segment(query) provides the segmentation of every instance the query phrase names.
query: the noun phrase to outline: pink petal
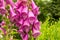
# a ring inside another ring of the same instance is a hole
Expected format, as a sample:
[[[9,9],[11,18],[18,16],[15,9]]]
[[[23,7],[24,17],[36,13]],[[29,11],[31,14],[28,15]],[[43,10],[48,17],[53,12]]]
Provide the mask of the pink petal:
[[[5,4],[4,0],[0,0],[0,8],[4,8],[5,10]]]
[[[28,34],[25,34],[25,35],[22,40],[28,40]]]
[[[22,18],[25,19],[28,17],[28,7],[24,7],[21,13]]]
[[[23,26],[23,30],[27,33],[28,33],[30,29],[30,25],[28,21],[29,20],[25,20]]]
[[[39,13],[39,8],[38,7],[32,10],[35,16],[39,15],[40,11]]]
[[[32,5],[32,9],[38,8],[37,7],[37,6],[33,0],[32,0],[31,7]]]
[[[20,15],[23,9],[23,6],[22,6],[18,9],[17,9],[20,13]]]
[[[21,34],[24,33],[22,28],[21,28],[17,31]]]
[[[13,8],[10,6],[10,16],[13,17],[17,14],[15,13]]]
[[[5,3],[4,0],[0,0],[0,14],[2,14],[2,15],[6,13],[5,7]]]
[[[34,26],[36,30],[40,30],[40,23],[37,19],[34,23]]]
[[[29,21],[32,25],[33,23],[36,19],[36,18],[31,10],[30,12],[29,10],[28,19],[29,17]]]
[[[24,22],[22,18],[21,20],[19,20],[16,24],[17,28],[18,27],[22,26],[23,22]]]
[[[34,38],[35,38],[40,35],[40,31],[35,29],[34,27],[32,30],[33,33],[32,34]]]

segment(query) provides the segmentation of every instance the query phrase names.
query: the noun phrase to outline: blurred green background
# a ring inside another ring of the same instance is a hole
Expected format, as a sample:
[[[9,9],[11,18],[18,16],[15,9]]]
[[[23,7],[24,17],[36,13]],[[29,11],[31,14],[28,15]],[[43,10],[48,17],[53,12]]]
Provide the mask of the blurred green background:
[[[39,40],[60,40],[60,0],[35,0],[36,4],[40,7],[40,15],[38,15],[39,22],[40,20],[41,22],[41,29],[40,32],[41,30],[41,35],[36,39]]]
[[[41,23],[41,29],[40,30],[41,33],[40,36],[36,40],[60,40],[60,0],[34,0],[35,2],[40,7],[40,14],[38,15],[38,19],[40,22]],[[20,40],[20,37],[19,34],[15,33],[15,31],[11,32],[11,35],[13,35],[14,40]],[[16,27],[14,26],[12,29]],[[33,40],[32,38],[31,40]],[[2,19],[0,18],[0,19]],[[15,0],[14,0],[15,1]],[[7,19],[6,19],[7,20]],[[8,21],[7,21],[8,22]],[[8,23],[7,23],[8,24]],[[0,35],[1,36],[1,35]],[[1,40],[1,39],[0,40]],[[3,40],[3,39],[2,40]]]

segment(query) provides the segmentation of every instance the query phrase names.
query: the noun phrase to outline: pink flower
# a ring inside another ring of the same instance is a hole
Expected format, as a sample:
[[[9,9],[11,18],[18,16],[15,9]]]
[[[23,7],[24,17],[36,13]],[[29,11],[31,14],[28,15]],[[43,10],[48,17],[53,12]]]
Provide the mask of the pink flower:
[[[34,23],[34,27],[36,30],[40,30],[40,23],[37,19]]]
[[[0,7],[4,5],[1,4],[3,4],[3,0],[0,0]]]
[[[12,22],[13,22],[16,16],[16,14],[11,6],[10,7],[10,11],[9,15],[10,13],[9,17]]]
[[[39,13],[39,7],[36,8],[32,10],[35,16],[39,15],[40,11]]]
[[[28,21],[29,20],[25,20],[23,26],[23,30],[27,33],[28,33],[30,29],[30,25]]]
[[[13,22],[15,23],[20,20],[20,14],[18,10],[14,10],[10,5],[10,12],[9,17],[12,23]]]
[[[2,14],[2,15],[6,13],[5,7],[5,3],[4,0],[0,0],[0,14]]]
[[[6,12],[7,11],[3,8],[0,8],[0,14],[4,15]]]
[[[29,10],[28,19],[31,25],[32,24],[33,24],[36,19],[36,18],[31,10],[30,12]]]
[[[20,15],[23,9],[23,6],[22,6],[18,9],[17,9],[20,13]]]
[[[28,23],[28,19],[27,18],[24,22],[23,26],[26,25],[26,26],[30,26],[29,21]]]
[[[24,1],[27,2],[27,0],[16,0],[18,1],[14,4],[18,5],[16,4],[20,3]]]
[[[35,20],[34,24],[32,28],[32,32],[34,32],[32,34],[35,39],[39,34],[40,36],[40,30],[39,32],[40,28],[40,23],[36,18],[36,22]]]
[[[19,28],[18,33],[23,34],[24,33],[22,28]]]
[[[5,7],[5,3],[4,0],[0,0],[0,8],[4,8]]]
[[[40,31],[35,29],[36,28],[32,28],[32,34],[34,38],[35,38],[40,35]]]
[[[18,10],[21,6],[26,7],[27,6],[27,2],[25,1],[21,1],[21,2],[17,4],[17,6]]]
[[[22,40],[28,40],[28,36],[29,38],[28,34],[21,34]]]
[[[32,0],[31,7],[32,5],[32,9],[38,8],[37,7],[37,6],[33,0]]]
[[[37,6],[33,0],[32,0],[31,7],[32,5],[32,10],[35,16],[37,16],[39,13],[39,7],[37,7]]]
[[[5,21],[2,21],[0,24],[2,26],[6,25],[5,24]]]
[[[24,7],[21,13],[22,18],[25,19],[28,17],[28,7]]]
[[[25,34],[25,35],[22,40],[28,40],[28,34]]]
[[[10,5],[10,13],[11,17],[13,17],[17,14],[14,12],[14,10]]]
[[[21,20],[17,21],[16,26],[18,27],[22,26],[24,21],[23,20],[22,18]]]

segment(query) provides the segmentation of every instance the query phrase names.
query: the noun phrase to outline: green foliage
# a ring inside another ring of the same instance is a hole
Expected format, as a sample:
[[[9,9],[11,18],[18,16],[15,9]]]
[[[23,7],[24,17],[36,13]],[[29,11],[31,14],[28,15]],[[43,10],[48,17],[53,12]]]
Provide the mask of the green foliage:
[[[0,22],[2,22],[2,15],[0,15]]]
[[[13,0],[13,2],[16,2],[18,0]]]
[[[51,27],[49,23],[49,17],[44,23],[42,23],[41,28],[40,32],[41,30],[41,35],[36,39],[39,40],[60,40],[60,19],[58,22],[54,22],[54,24],[51,24]]]
[[[60,0],[48,0],[50,1],[46,0],[35,0],[36,4],[40,7],[40,15],[38,15],[38,19],[43,22],[45,21],[47,16],[50,16],[52,20],[52,17],[56,22],[56,18],[58,21],[60,17]]]

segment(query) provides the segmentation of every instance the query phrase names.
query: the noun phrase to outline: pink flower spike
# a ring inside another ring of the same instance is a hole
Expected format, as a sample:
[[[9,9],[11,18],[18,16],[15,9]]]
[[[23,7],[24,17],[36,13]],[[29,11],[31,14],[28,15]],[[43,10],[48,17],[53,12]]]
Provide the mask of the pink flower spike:
[[[28,18],[30,19],[28,19],[31,25],[32,24],[33,24],[36,19],[36,18],[31,10],[30,12],[29,10]]]
[[[32,30],[33,33],[32,34],[34,38],[35,38],[40,35],[40,31],[35,29],[34,27]]]

